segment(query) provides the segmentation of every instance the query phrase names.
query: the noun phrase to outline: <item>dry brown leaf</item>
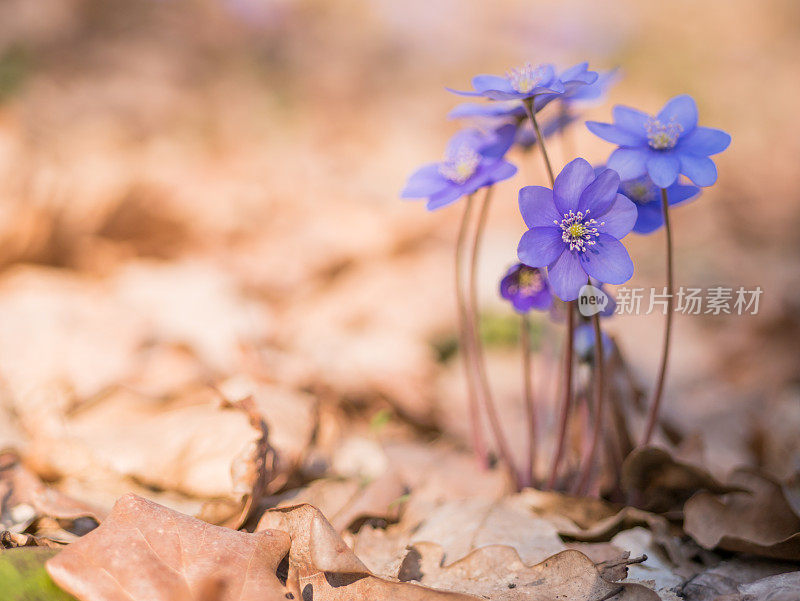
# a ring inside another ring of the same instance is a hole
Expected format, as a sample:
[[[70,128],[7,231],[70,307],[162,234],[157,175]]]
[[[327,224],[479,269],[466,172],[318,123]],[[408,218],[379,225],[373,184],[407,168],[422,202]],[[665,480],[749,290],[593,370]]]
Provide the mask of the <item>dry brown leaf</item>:
[[[2,452],[0,456],[0,530],[8,530],[14,533],[22,533],[34,522],[43,518],[52,518],[70,525],[82,518],[86,518],[95,524],[100,522],[104,515],[101,510],[78,501],[46,485],[33,473],[24,466],[17,455],[11,452]]]
[[[720,494],[737,489],[723,484],[702,468],[676,460],[664,449],[653,447],[643,447],[635,450],[626,458],[622,468],[622,486],[635,505],[649,511],[662,512],[673,510],[680,510],[686,500],[699,490]]]
[[[291,495],[285,500],[279,503],[279,507],[295,505],[304,503],[315,506],[326,516],[337,531],[341,533],[350,528],[357,530],[366,521],[374,517],[387,521],[396,521],[400,510],[400,501],[406,490],[399,478],[392,472],[387,472],[377,478],[366,482],[352,478],[348,479],[325,479],[314,481],[305,489]]]
[[[267,531],[250,534],[215,526],[173,511],[134,495],[126,495],[117,502],[107,520],[98,528],[69,546],[46,564],[49,574],[59,586],[82,601],[182,601],[189,599],[208,601],[286,601],[289,590],[279,578],[278,568],[289,549],[290,539],[285,532]]]
[[[298,505],[268,511],[262,519],[258,529],[269,528],[289,532],[291,539],[287,585],[295,585],[302,595],[302,599],[312,599],[316,601],[360,601],[367,599],[378,601],[474,601],[476,597],[455,593],[437,591],[415,585],[391,581],[374,576],[342,540],[331,525],[317,509],[309,505]]]
[[[629,601],[658,601],[659,597],[653,590],[638,584],[623,584],[604,580],[594,563],[582,553],[572,550],[563,551],[533,566],[526,566],[514,549],[506,546],[491,546],[476,550],[466,557],[452,564],[444,566],[445,558],[442,548],[433,544],[416,544],[410,551],[401,568],[400,580],[415,580],[435,588],[465,592],[494,601],[551,601],[557,599],[568,599],[572,601],[598,601],[610,599]]]
[[[785,497],[781,485],[773,479],[751,470],[740,469],[734,472],[729,479],[729,486],[748,492],[733,492],[723,496],[715,495],[709,492],[700,492],[687,501],[684,507],[684,530],[702,546],[707,549],[717,548],[779,559],[800,560],[800,520]]]
[[[777,575],[796,572],[797,564],[775,562],[751,557],[746,558],[737,558],[723,562],[705,571],[688,581],[681,589],[681,595],[688,601],[717,601],[722,598],[730,601],[742,601],[739,592],[741,586],[749,583],[764,582]]]
[[[467,556],[473,551],[487,546],[500,545],[514,548],[524,563],[532,565],[565,549],[554,526],[548,521],[534,515],[522,505],[516,497],[509,497],[498,501],[477,498],[449,502],[432,511],[424,522],[410,536],[410,543],[435,543],[441,547],[444,561],[450,564]]]

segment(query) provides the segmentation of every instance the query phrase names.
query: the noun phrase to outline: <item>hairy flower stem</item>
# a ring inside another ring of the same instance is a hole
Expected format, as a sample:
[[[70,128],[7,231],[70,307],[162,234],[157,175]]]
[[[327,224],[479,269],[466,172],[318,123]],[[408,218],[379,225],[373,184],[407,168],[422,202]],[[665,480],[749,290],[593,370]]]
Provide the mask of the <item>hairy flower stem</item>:
[[[536,411],[532,378],[532,359],[530,333],[530,320],[527,314],[522,314],[520,321],[520,342],[522,353],[523,384],[528,422],[528,441],[529,445],[526,468],[520,477],[521,487],[532,486],[536,484],[535,472],[538,441]]]
[[[463,362],[467,386],[473,450],[480,465],[484,468],[488,468],[488,454],[482,430],[475,372],[471,367],[473,351],[467,306],[467,302],[462,273],[462,267],[464,250],[473,203],[473,195],[468,195],[458,234],[455,252],[455,280],[459,327],[459,343],[463,358]]]
[[[566,341],[564,351],[564,370],[562,384],[562,395],[558,430],[555,449],[547,482],[547,488],[552,489],[555,485],[558,475],[558,471],[563,455],[566,438],[572,393],[573,354],[575,321],[574,308],[574,301],[566,302],[567,324]]]
[[[657,424],[667,368],[670,346],[672,323],[674,286],[673,267],[673,247],[671,227],[669,216],[669,209],[668,198],[666,189],[662,188],[661,193],[662,208],[665,227],[666,247],[667,304],[662,353],[659,371],[652,399],[650,405],[646,428],[641,444],[643,446],[649,444]]]
[[[469,318],[473,351],[472,355],[473,367],[478,378],[479,387],[500,458],[505,464],[517,486],[519,486],[519,474],[517,470],[495,406],[487,374],[479,323],[479,312],[477,296],[477,269],[481,243],[492,196],[492,186],[488,186],[479,215],[472,247],[468,285],[469,293]]]
[[[530,120],[536,134],[538,144],[542,154],[548,173],[551,185],[554,185],[554,174],[550,160],[544,143],[544,139],[537,121],[535,115],[533,104],[533,98],[530,98],[523,101]]]
[[[585,458],[575,490],[577,494],[586,494],[594,465],[601,432],[604,410],[604,391],[605,383],[604,356],[602,336],[599,314],[595,314],[592,318],[594,333],[594,376],[593,380],[594,386],[594,421],[591,434],[589,450]]]

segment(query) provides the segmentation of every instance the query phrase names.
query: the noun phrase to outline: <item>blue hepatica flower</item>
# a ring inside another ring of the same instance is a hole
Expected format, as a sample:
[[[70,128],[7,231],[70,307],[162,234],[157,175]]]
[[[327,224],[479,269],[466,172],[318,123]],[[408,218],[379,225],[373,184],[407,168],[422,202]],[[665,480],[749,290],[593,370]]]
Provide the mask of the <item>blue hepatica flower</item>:
[[[618,191],[635,203],[638,213],[637,219],[632,231],[641,234],[650,234],[664,225],[664,218],[661,201],[660,190],[646,175],[632,180],[622,181]],[[677,182],[666,188],[668,202],[670,206],[678,205],[695,199],[701,193],[701,188],[696,186],[684,184]]]
[[[489,129],[497,128],[507,125],[513,125],[516,129],[514,144],[524,150],[528,150],[537,144],[538,140],[534,130],[527,117],[526,111],[519,101],[505,101],[485,104],[477,103],[463,103],[455,107],[447,116],[451,119],[464,119]],[[560,132],[577,119],[573,114],[553,116],[541,123],[540,128],[544,137],[547,138]]]
[[[571,91],[566,92],[559,100],[569,106],[575,104],[588,104],[593,103],[603,98],[611,86],[615,83],[618,78],[618,73],[616,69],[611,70],[603,73],[598,73],[595,81],[586,85],[576,87]]]
[[[510,69],[505,76],[485,75],[478,75],[472,79],[473,91],[448,90],[459,95],[483,97],[492,100],[524,100],[544,94],[553,94],[557,95],[565,92],[565,85],[556,75],[553,65],[545,64],[535,66],[530,63],[526,63],[522,67]]]
[[[580,100],[583,93],[599,80],[599,74],[588,69],[588,62],[584,62],[575,65],[567,69],[557,76],[558,81],[563,85],[564,91],[560,94],[546,94],[538,95],[534,101],[534,105],[535,111],[539,111],[552,101],[557,99],[568,104]]]
[[[637,215],[636,207],[630,200],[617,192],[620,181],[617,172],[607,169],[596,176],[593,167],[580,157],[567,164],[555,180],[554,189],[537,186],[528,186],[519,191],[520,211],[529,230],[523,235],[518,247],[518,255],[521,262],[531,267],[547,267],[548,277],[553,292],[564,301],[575,300],[588,277],[610,284],[622,284],[633,276],[633,264],[624,246],[619,240],[629,233],[635,223]]]
[[[509,301],[517,312],[523,314],[533,309],[540,310],[548,310],[552,304],[552,294],[544,271],[537,268],[529,267],[521,263],[517,263],[510,268],[500,282],[500,296]]]
[[[576,327],[574,335],[574,351],[581,361],[588,363],[592,363],[594,359],[595,334],[593,325],[590,323],[582,323]],[[613,340],[602,330],[601,335],[603,346],[603,356],[607,359],[611,356],[613,349]]]
[[[454,136],[449,143],[443,161],[425,165],[412,174],[400,196],[404,198],[427,198],[427,208],[432,211],[452,203],[463,196],[471,194],[482,188],[512,177],[517,171],[516,167],[502,158],[514,141],[515,127],[508,125],[489,133],[474,129],[463,130]]]
[[[709,186],[714,184],[717,178],[716,166],[709,156],[724,151],[730,143],[731,137],[723,130],[697,126],[698,114],[695,101],[687,94],[670,99],[661,111],[654,117],[635,109],[617,105],[613,110],[614,123],[610,124],[591,121],[587,122],[587,127],[598,136],[619,146],[608,159],[607,166],[617,171],[623,180],[634,179],[647,175],[659,188],[667,188],[677,181],[679,174],[685,175],[699,186]]]

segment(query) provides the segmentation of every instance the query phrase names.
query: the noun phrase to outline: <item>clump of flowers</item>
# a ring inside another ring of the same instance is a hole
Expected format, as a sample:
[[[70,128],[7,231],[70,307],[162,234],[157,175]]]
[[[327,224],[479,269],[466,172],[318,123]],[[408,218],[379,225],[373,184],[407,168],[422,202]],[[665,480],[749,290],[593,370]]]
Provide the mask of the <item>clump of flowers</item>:
[[[559,72],[552,64],[527,62],[500,75],[478,75],[472,79],[472,91],[449,91],[489,102],[459,104],[448,117],[467,121],[476,127],[461,131],[449,144],[443,161],[423,166],[411,176],[401,196],[426,199],[429,210],[439,209],[462,197],[467,197],[456,244],[456,285],[461,347],[464,354],[474,448],[484,467],[490,465],[480,414],[486,414],[498,457],[519,486],[567,489],[582,495],[596,487],[597,456],[605,427],[621,428],[617,395],[611,398],[614,420],[603,420],[607,410],[606,372],[622,373],[629,383],[632,379],[619,346],[601,327],[601,319],[614,313],[614,300],[603,286],[625,284],[634,274],[634,264],[622,241],[632,231],[645,235],[665,228],[668,302],[662,358],[641,444],[648,444],[656,427],[669,352],[673,282],[673,252],[669,209],[697,198],[701,188],[716,183],[718,169],[710,157],[727,149],[731,136],[720,130],[698,125],[697,103],[688,95],[675,96],[655,115],[622,105],[613,109],[613,123],[587,122],[588,130],[617,146],[602,167],[593,167],[585,158],[570,156],[556,176],[545,141],[556,134],[564,138],[582,104],[599,101],[618,76],[615,70],[597,73],[585,61]],[[527,151],[539,149],[550,185],[524,185],[518,191],[519,210],[526,228],[517,246],[518,261],[501,278],[498,291],[519,316],[524,398],[528,423],[528,453],[524,467],[519,470],[507,442],[487,377],[479,325],[476,267],[495,183],[513,177],[518,170],[505,158],[517,149]],[[532,376],[531,314],[537,310],[565,326],[563,366],[555,442],[548,471],[543,475],[537,468],[538,418]],[[568,429],[583,428],[584,445],[567,473],[562,468]],[[571,415],[577,402],[588,402],[584,414],[591,416],[591,425]],[[587,382],[575,377],[573,367],[575,357],[592,375]],[[484,191],[477,217],[471,213],[476,192]],[[606,304],[592,307],[596,295]],[[609,461],[619,461],[619,448]],[[471,249],[464,266],[465,248]]]

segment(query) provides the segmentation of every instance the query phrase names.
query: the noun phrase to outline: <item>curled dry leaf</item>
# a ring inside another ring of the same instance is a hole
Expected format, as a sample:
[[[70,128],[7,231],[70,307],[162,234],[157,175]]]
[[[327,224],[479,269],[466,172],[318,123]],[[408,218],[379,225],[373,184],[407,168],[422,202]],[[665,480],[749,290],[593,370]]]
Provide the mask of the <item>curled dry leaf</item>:
[[[104,515],[102,511],[73,499],[46,485],[33,473],[24,466],[17,455],[11,452],[0,453],[0,530],[7,530],[11,533],[22,533],[36,521],[45,518],[51,518],[60,522],[69,527],[82,518],[87,518],[94,524],[99,523]]]
[[[387,472],[377,478],[366,482],[355,478],[341,479],[323,479],[312,482],[307,488],[279,503],[279,507],[289,506],[306,503],[318,508],[329,520],[338,533],[350,529],[357,530],[365,521],[374,518],[390,521],[396,521],[398,517],[402,498],[406,490],[396,474],[392,472]]]
[[[680,595],[688,601],[742,601],[740,594],[740,586],[752,583],[769,581],[774,576],[796,572],[798,565],[790,563],[783,563],[751,557],[730,559],[704,571],[687,582],[680,590]],[[756,601],[754,598],[747,601]]]
[[[712,493],[721,494],[738,489],[734,486],[722,484],[703,468],[676,460],[664,449],[653,447],[636,448],[625,460],[622,469],[622,486],[634,505],[650,511],[659,512],[667,512],[673,510],[680,510],[686,500],[699,490],[706,490]]]
[[[388,580],[374,576],[344,542],[331,525],[317,509],[306,504],[271,510],[264,515],[258,529],[271,528],[287,532],[291,537],[287,586],[294,586],[304,600],[309,599],[316,601],[359,601],[366,599],[377,601],[475,601],[475,597],[462,594],[431,590],[425,587]]]
[[[611,582],[604,579],[593,562],[580,552],[572,550],[563,551],[533,566],[526,566],[513,548],[505,546],[493,546],[477,549],[464,558],[444,567],[445,556],[440,546],[434,544],[422,543],[413,546],[401,568],[400,580],[415,580],[435,588],[466,592],[482,598],[494,601],[551,601],[555,599],[568,599],[572,601],[601,601],[609,599],[624,601],[658,601],[659,597],[654,591],[642,585]]]
[[[289,549],[290,539],[286,533],[269,530],[251,534],[211,525],[133,495],[126,495],[117,502],[107,520],[98,528],[67,547],[47,563],[47,571],[59,586],[82,601],[182,601],[188,599],[203,601],[286,601],[288,590],[279,577],[278,568]]]
[[[800,519],[784,495],[781,485],[773,479],[754,471],[742,469],[734,472],[729,479],[730,486],[747,492],[733,492],[723,496],[715,495],[709,492],[700,492],[687,501],[684,508],[684,530],[705,549],[719,548],[726,550],[795,561],[800,560]]]

